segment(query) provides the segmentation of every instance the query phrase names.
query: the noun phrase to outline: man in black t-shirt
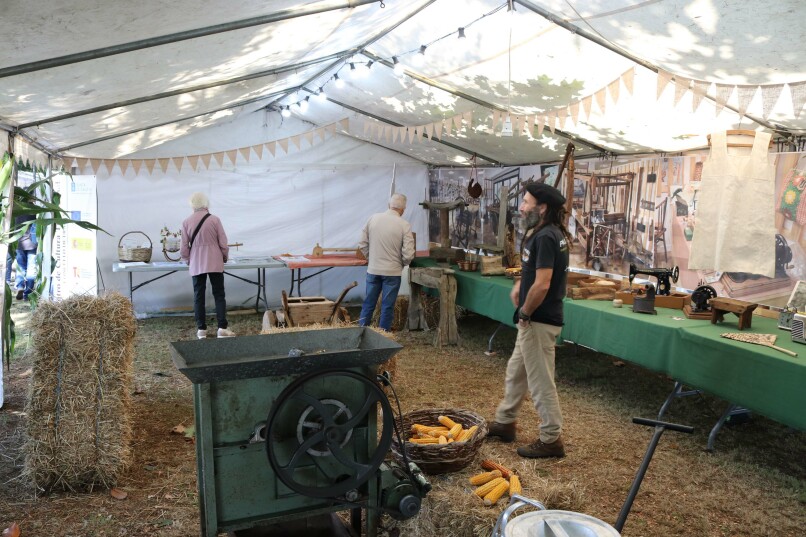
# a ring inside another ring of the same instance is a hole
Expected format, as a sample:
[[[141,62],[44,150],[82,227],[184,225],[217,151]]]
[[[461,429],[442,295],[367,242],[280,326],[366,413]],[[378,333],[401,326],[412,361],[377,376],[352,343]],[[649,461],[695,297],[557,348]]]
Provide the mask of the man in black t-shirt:
[[[510,296],[516,309],[514,316],[518,329],[518,334],[514,349],[507,366],[504,398],[496,409],[495,421],[491,424],[488,435],[498,437],[505,442],[513,442],[516,436],[516,420],[519,409],[528,391],[541,420],[539,438],[533,443],[517,449],[518,454],[528,458],[561,457],[566,454],[561,436],[562,416],[554,378],[555,362],[555,344],[563,323],[563,301],[566,285],[566,272],[569,261],[570,237],[565,226],[565,199],[558,190],[548,185],[534,183],[527,186],[520,210],[526,232],[521,249],[522,277],[515,282]]]

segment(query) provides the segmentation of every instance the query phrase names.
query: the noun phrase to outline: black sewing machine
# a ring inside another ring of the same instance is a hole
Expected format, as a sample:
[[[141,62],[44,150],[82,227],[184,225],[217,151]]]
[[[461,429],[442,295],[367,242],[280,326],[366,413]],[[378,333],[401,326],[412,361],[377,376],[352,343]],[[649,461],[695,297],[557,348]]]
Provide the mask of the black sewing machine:
[[[653,276],[657,278],[658,283],[656,287],[657,294],[668,296],[671,292],[671,282],[676,283],[679,277],[679,269],[677,265],[672,268],[644,268],[638,269],[634,264],[630,264],[629,283],[631,284],[637,275]]]

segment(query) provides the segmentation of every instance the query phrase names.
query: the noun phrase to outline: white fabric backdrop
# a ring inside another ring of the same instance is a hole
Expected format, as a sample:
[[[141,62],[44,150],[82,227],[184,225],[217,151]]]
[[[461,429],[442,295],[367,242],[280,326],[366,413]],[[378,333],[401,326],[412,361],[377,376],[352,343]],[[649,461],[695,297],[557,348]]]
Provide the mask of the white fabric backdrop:
[[[105,287],[128,294],[128,273],[112,273],[112,264],[117,261],[117,243],[124,233],[135,230],[145,232],[154,243],[152,260],[163,260],[159,230],[165,226],[175,232],[191,211],[187,201],[194,191],[203,191],[209,196],[211,212],[221,218],[230,242],[245,243],[237,252],[232,248],[231,256],[261,256],[285,253],[301,254],[310,253],[317,242],[324,247],[352,247],[357,245],[361,229],[369,215],[386,209],[394,165],[396,177],[396,190],[409,198],[405,219],[410,220],[421,250],[427,247],[427,214],[418,204],[425,198],[428,182],[426,166],[402,155],[339,135],[330,139],[299,151],[292,149],[290,155],[274,159],[265,151],[262,159],[233,166],[227,162],[222,170],[213,162],[210,170],[192,171],[186,165],[180,173],[171,166],[165,174],[157,167],[150,176],[143,168],[137,177],[130,168],[123,177],[116,166],[112,175],[99,174],[97,184],[99,203],[99,225],[113,236],[98,233],[98,259]],[[188,273],[177,273],[141,288],[133,296],[137,312],[154,312],[170,308],[192,305],[192,287]],[[353,301],[363,298],[365,267],[333,269],[304,283],[303,295],[323,295],[334,299],[349,282],[356,280],[360,283],[344,300]],[[258,113],[246,119],[204,132],[204,136],[228,136],[233,138],[232,148],[277,139],[275,129],[262,125],[263,115]],[[161,145],[159,153],[139,153],[131,156],[141,158],[190,155],[203,151],[207,140],[191,137],[178,146]],[[226,278],[227,304],[235,307],[255,295],[255,287],[233,278]],[[280,290],[290,286],[290,270],[267,270],[269,301],[271,305],[279,304]],[[283,128],[284,137],[289,136],[289,127],[297,127],[297,133],[311,130],[311,125],[292,121]],[[160,273],[134,273],[134,285]],[[254,280],[257,272],[240,270],[235,273]]]

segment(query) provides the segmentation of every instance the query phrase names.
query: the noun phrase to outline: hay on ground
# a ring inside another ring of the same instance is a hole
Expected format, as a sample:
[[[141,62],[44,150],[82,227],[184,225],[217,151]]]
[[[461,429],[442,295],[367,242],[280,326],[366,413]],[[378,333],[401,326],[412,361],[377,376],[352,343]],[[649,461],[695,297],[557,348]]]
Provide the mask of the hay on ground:
[[[130,301],[119,293],[110,293],[102,297],[80,296],[57,302],[40,302],[32,318],[32,368],[31,385],[26,405],[28,419],[25,452],[25,472],[39,489],[91,490],[96,485],[113,486],[131,459],[132,420],[130,395],[132,390],[134,346],[136,324]]]
[[[408,312],[409,296],[399,295],[396,300],[394,307],[393,322],[392,320],[391,330],[395,332],[403,330],[406,326]],[[379,322],[380,317],[382,297],[380,295],[372,318],[372,324],[377,326]]]

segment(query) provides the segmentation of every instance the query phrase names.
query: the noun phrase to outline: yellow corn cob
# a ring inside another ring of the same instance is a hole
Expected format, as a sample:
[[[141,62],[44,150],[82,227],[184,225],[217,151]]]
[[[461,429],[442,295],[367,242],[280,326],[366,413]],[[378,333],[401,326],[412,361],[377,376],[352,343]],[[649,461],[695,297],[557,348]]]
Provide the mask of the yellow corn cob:
[[[450,429],[447,427],[442,425],[434,426],[428,426],[420,424],[413,424],[411,428],[412,432],[428,433],[430,431],[437,429]]]
[[[450,429],[457,425],[455,421],[454,421],[450,418],[446,416],[438,416],[438,420],[441,424]]]
[[[440,428],[429,431],[425,434],[432,437],[437,438],[440,436],[447,436],[449,431],[448,429],[444,427],[440,427]]]
[[[474,425],[467,429],[467,431],[464,440],[470,440],[478,429],[478,425]]]
[[[436,444],[439,442],[437,438],[432,438],[428,437],[430,438],[413,438],[409,439],[410,442],[418,444]]]
[[[461,433],[462,429],[462,425],[461,424],[457,424],[452,427],[448,433],[448,436],[452,438],[457,438],[460,433]]]
[[[498,477],[477,488],[473,493],[482,498],[485,496],[497,486],[501,483],[506,483],[506,480],[502,477]]]
[[[507,479],[514,473],[507,468],[489,459],[482,460],[481,467],[489,471],[497,469],[501,471],[503,477]]]
[[[444,436],[439,436],[438,440],[438,444],[447,444],[448,442],[447,438]]]
[[[509,488],[509,483],[505,480],[497,485],[488,494],[484,496],[484,505],[489,506],[494,505]]]
[[[518,476],[514,474],[510,477],[509,486],[509,495],[511,496],[515,494],[522,494],[522,487]]]
[[[447,439],[447,443],[451,443],[455,441],[453,440],[455,439],[449,438]]]
[[[475,485],[477,486],[482,485],[496,478],[501,477],[501,471],[497,470],[487,472],[478,474],[469,478],[470,485]]]

